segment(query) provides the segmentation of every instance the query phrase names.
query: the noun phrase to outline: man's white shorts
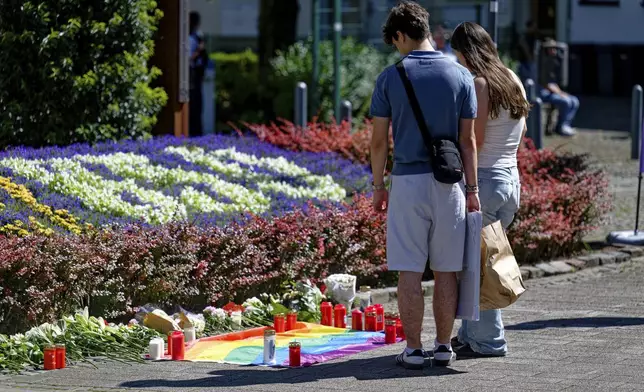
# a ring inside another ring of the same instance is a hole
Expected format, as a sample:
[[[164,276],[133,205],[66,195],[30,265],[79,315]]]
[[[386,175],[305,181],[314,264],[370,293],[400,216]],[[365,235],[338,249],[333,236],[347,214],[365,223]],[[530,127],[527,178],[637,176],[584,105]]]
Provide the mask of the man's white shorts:
[[[389,270],[395,271],[424,272],[428,257],[432,271],[443,272],[460,272],[463,266],[466,229],[466,204],[464,188],[461,182],[451,185],[438,182],[430,172],[425,174],[392,176],[387,219],[387,261]]]

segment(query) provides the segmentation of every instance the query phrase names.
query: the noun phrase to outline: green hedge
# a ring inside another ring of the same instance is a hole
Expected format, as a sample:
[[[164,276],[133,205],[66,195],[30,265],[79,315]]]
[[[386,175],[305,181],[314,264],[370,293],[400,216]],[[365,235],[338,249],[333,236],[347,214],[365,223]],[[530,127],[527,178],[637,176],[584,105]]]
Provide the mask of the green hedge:
[[[148,62],[153,53],[153,36],[162,14],[154,0],[37,0],[25,1],[0,1],[0,148],[9,144],[43,145],[142,137],[147,136],[156,121],[156,115],[167,100],[165,91],[149,86],[161,71],[149,67]]]
[[[218,129],[226,128],[226,122],[237,123],[241,121],[254,122],[261,122],[264,117],[259,98],[258,89],[259,82],[258,61],[258,56],[249,49],[243,52],[235,53],[211,53],[211,58],[215,63],[216,70],[215,81],[215,90]]]
[[[312,59],[309,42],[298,42],[286,51],[278,53],[272,62],[272,70],[269,85],[260,90],[259,84],[257,55],[249,50],[238,53],[214,53],[210,56],[216,63],[216,97],[218,128],[222,129],[227,122],[262,122],[267,120],[267,113],[273,113],[280,118],[293,119],[294,95],[294,86],[299,81],[305,81],[310,88],[312,77]],[[388,55],[383,54],[373,47],[358,43],[351,38],[343,40],[341,48],[342,99],[348,99],[352,103],[354,110],[353,116],[358,120],[368,112],[370,98],[376,78],[386,65],[393,63],[398,56],[394,54]],[[331,41],[322,41],[320,47],[320,75],[318,87],[320,117],[327,122],[333,114],[333,46]],[[264,108],[260,105],[264,93],[273,107]]]

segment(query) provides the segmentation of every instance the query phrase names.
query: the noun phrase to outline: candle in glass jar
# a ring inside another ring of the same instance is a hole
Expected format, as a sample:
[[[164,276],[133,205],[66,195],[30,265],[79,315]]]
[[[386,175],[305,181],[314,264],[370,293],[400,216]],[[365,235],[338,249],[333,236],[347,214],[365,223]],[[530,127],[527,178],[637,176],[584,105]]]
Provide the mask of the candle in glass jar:
[[[384,330],[384,308],[382,304],[375,304],[374,306],[376,313],[376,331],[380,331]]]
[[[276,334],[275,330],[270,329],[266,329],[264,332],[263,358],[264,364],[269,365],[275,365],[276,363],[275,355],[276,349]]]
[[[231,319],[237,326],[241,326],[242,324],[242,312],[240,311],[233,311],[231,314]]]
[[[184,329],[185,338],[185,342],[187,343],[191,343],[196,340],[196,331],[194,327],[189,327]]]
[[[337,304],[335,307],[334,314],[334,326],[337,328],[346,328],[346,308],[345,306],[341,304]]]
[[[297,319],[297,312],[292,311],[294,312],[290,312],[287,314],[286,325],[286,330],[288,331],[296,329]]]
[[[286,328],[286,322],[285,315],[283,314],[276,314],[274,317],[274,328],[276,333],[281,333],[285,332]]]
[[[301,344],[298,342],[289,342],[289,366],[292,367],[297,367],[301,366]]]
[[[386,321],[385,330],[385,343],[388,344],[392,344],[396,343],[396,330],[395,321],[391,320]]]
[[[56,350],[55,346],[46,346],[44,349],[43,353],[44,357],[44,369],[47,370],[52,370],[56,369]]]
[[[320,306],[321,316],[321,324],[327,326],[332,326],[333,324],[333,308],[331,303],[329,302],[322,302]]]
[[[185,338],[183,332],[179,331],[174,331],[170,337],[171,341],[170,344],[172,347],[172,352],[171,354],[172,360],[183,360],[185,352]]]
[[[352,329],[358,331],[362,331],[363,329],[363,313],[357,308],[352,311]]]
[[[58,344],[55,346],[56,360],[56,369],[62,369],[66,367],[66,348],[64,344]]]
[[[377,327],[376,318],[376,314],[374,311],[370,311],[366,313],[365,320],[365,330],[368,331],[375,332]]]
[[[394,317],[396,325],[396,333],[397,337],[399,337],[403,340],[405,340],[405,336],[403,326],[400,317],[398,313],[394,313]]]
[[[163,339],[159,338],[155,338],[150,341],[149,346],[149,356],[151,360],[160,360],[163,358],[164,350],[164,343]]]

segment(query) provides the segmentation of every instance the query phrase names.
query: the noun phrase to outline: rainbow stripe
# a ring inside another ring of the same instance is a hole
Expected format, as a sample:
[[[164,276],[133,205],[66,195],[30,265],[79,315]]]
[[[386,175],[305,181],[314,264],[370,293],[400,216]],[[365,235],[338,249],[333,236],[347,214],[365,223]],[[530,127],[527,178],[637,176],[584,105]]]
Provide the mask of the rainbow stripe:
[[[306,323],[297,323],[297,329],[276,335],[276,366],[289,366],[289,343],[295,340],[301,343],[301,365],[306,366],[381,347],[384,343],[384,334],[380,332],[367,332],[336,328]],[[186,350],[185,359],[192,361],[205,361],[243,365],[263,365],[263,332],[265,328],[257,328],[241,332],[201,339]]]

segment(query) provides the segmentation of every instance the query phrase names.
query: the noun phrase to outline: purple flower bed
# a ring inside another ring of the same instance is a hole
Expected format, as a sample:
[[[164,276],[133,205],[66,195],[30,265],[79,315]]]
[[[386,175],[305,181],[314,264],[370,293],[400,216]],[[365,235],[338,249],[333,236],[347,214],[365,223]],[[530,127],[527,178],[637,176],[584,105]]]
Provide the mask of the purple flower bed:
[[[334,153],[318,153],[286,151],[267,143],[261,142],[254,137],[212,135],[193,139],[182,139],[171,137],[161,137],[146,141],[126,141],[115,143],[102,143],[92,146],[85,144],[37,149],[17,147],[0,153],[0,176],[10,177],[13,183],[25,185],[40,204],[67,210],[81,222],[101,226],[119,224],[146,223],[139,217],[108,211],[99,212],[93,209],[81,198],[65,192],[41,179],[14,170],[2,161],[7,158],[21,158],[27,160],[49,160],[53,158],[72,158],[78,155],[87,156],[97,156],[118,153],[130,153],[149,158],[150,165],[171,169],[179,168],[186,171],[211,174],[228,183],[240,185],[249,190],[259,191],[258,185],[254,180],[217,171],[206,165],[185,159],[179,155],[164,150],[168,147],[179,147],[200,148],[206,152],[234,148],[238,152],[261,158],[283,158],[301,168],[307,169],[311,175],[323,176],[330,175],[335,183],[345,189],[347,198],[368,189],[369,179],[369,169],[363,165],[356,164]],[[158,191],[170,198],[178,201],[183,189],[188,186],[219,203],[232,204],[234,197],[204,183],[164,183],[146,178],[127,178],[121,173],[115,173],[103,164],[81,162],[82,167],[106,180],[121,182],[125,180],[133,181],[139,189]],[[341,200],[320,200],[289,195],[280,189],[261,192],[270,200],[270,206],[258,214],[265,216],[279,215],[304,206],[310,200],[319,206],[328,203],[339,205]],[[244,170],[259,177],[286,184],[292,187],[308,187],[305,177],[275,168],[250,164],[221,158],[224,164],[235,163]],[[40,217],[30,206],[9,196],[6,191],[0,188],[0,203],[5,204],[0,216],[0,227],[17,220],[27,223],[29,216]],[[186,220],[205,226],[220,225],[244,218],[244,212],[208,212],[188,206]],[[151,203],[126,190],[112,196],[132,206],[149,207]],[[57,172],[51,161],[40,166],[52,173]]]

